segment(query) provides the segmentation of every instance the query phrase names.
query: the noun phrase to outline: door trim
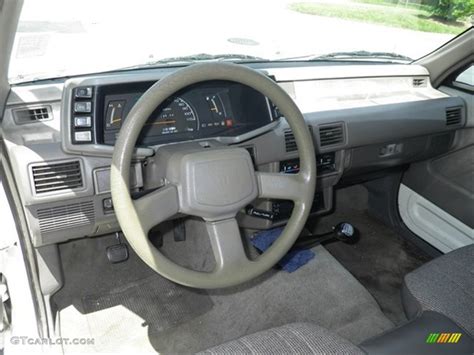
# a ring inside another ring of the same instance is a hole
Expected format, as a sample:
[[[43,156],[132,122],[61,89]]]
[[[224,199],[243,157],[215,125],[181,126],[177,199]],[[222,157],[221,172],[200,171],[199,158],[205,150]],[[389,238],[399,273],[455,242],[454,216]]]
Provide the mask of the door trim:
[[[474,243],[474,230],[423,197],[402,183],[399,190],[398,201],[400,215],[404,223],[411,231],[430,244],[444,253]]]

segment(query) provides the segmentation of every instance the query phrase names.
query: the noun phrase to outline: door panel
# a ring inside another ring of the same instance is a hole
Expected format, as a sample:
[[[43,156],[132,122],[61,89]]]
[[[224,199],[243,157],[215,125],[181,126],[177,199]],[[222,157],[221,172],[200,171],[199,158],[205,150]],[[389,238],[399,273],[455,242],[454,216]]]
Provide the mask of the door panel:
[[[413,164],[405,174],[403,178],[402,183],[411,189],[436,205],[443,210],[471,228],[474,228],[474,202],[473,198],[474,190],[474,129],[469,129],[457,133],[457,135],[464,135],[463,139],[465,146],[456,149],[452,149],[449,153],[440,157],[419,163]],[[461,140],[457,136],[456,140]]]
[[[402,220],[409,229],[417,235],[442,252],[445,253],[463,246],[474,243],[473,229],[463,223],[414,191],[402,184],[399,191],[399,209]]]

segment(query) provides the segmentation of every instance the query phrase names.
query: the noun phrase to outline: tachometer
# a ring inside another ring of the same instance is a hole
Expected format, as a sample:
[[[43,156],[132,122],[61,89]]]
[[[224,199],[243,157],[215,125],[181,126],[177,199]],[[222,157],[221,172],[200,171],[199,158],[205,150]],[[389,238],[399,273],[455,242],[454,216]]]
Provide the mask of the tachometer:
[[[155,134],[164,135],[180,133],[187,133],[197,131],[198,127],[197,117],[194,111],[188,102],[179,97],[177,97],[167,102],[157,111],[158,116],[153,116],[147,121],[146,126],[148,126],[151,131],[155,132]]]

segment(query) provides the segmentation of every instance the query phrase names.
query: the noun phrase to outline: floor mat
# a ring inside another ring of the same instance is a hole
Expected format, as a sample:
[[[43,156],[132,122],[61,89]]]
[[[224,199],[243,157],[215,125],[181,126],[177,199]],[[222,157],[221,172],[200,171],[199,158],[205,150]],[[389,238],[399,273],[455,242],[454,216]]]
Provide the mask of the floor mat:
[[[82,298],[84,312],[88,314],[121,305],[128,309],[145,320],[144,325],[155,330],[156,332],[160,332],[187,322],[194,318],[207,312],[213,307],[213,303],[211,299],[205,291],[182,287],[161,277],[155,275],[145,279],[125,285],[113,290],[106,294],[86,296]]]

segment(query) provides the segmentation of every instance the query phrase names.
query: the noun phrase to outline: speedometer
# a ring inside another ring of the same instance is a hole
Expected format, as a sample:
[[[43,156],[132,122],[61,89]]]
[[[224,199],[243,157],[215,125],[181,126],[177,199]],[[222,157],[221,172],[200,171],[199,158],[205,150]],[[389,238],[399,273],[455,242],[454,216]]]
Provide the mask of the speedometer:
[[[164,103],[157,112],[157,115],[154,115],[147,121],[146,126],[154,133],[160,135],[165,135],[181,133],[192,133],[198,129],[197,117],[194,111],[188,102],[179,97],[177,97]]]

